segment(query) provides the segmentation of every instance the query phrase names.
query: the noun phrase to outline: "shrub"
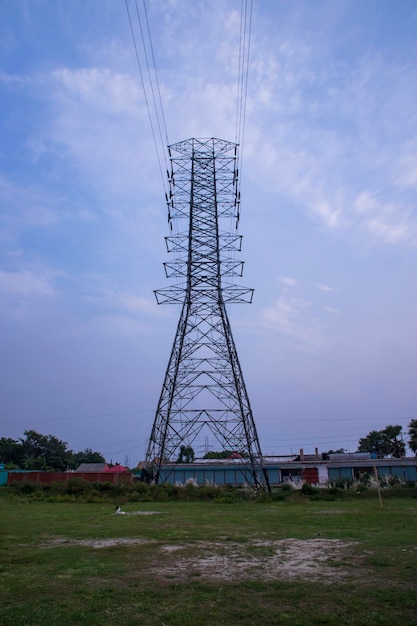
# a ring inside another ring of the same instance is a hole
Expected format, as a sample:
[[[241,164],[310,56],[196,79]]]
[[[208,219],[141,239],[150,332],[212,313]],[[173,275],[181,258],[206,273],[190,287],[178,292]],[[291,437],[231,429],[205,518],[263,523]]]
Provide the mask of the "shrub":
[[[98,503],[102,501],[101,495],[99,491],[95,489],[92,489],[90,493],[88,495],[86,499],[87,502],[90,503]]]
[[[354,481],[351,479],[338,479],[330,482],[331,486],[334,487],[345,490],[347,489],[351,489],[353,486]]]
[[[271,494],[264,492],[263,492],[259,494],[256,499],[256,502],[261,504],[270,502],[272,500],[271,495]]]
[[[66,488],[65,490],[67,494],[72,495],[85,495],[89,493],[93,489],[93,485],[89,481],[79,478],[74,477],[69,479],[66,483]]]
[[[368,489],[369,488],[365,485],[360,483],[358,483],[357,488],[357,494],[363,493],[367,491]]]
[[[286,500],[286,499],[291,492],[291,490],[278,489],[280,490],[273,491],[270,495],[271,499],[274,501],[282,501]]]
[[[330,494],[325,492],[321,492],[321,499],[325,501],[334,501],[338,500],[338,497],[335,495]]]
[[[35,483],[28,481],[24,481],[20,482],[12,483],[12,487],[15,492],[18,493],[24,494],[26,495],[31,494],[35,491],[37,487],[36,483]]]
[[[322,499],[326,501],[333,501],[337,500],[342,496],[343,492],[342,490],[336,487],[330,487],[326,489],[321,489],[320,492]]]
[[[317,489],[314,488],[311,484],[307,483],[303,483],[301,490],[301,492],[305,495],[313,495],[317,493]]]
[[[67,491],[67,485],[65,482],[61,481],[57,481],[50,484],[50,493],[56,495],[62,495],[66,493]]]
[[[145,496],[149,496],[150,492],[150,485],[147,483],[140,481],[136,481],[133,483],[132,496],[133,494],[139,498],[140,499]]]
[[[96,490],[102,493],[106,493],[114,491],[113,490],[114,485],[110,482],[108,481],[104,481],[106,482],[96,482],[92,483],[92,487]]]
[[[372,482],[373,476],[370,475],[372,474],[366,473],[360,473],[357,478],[357,482],[359,487],[362,486],[366,488],[370,486]]]

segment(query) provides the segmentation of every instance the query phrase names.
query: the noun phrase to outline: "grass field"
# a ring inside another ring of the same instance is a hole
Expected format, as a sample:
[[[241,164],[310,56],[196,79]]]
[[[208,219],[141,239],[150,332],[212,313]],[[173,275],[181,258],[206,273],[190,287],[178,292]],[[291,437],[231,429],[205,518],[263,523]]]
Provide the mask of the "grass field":
[[[298,496],[284,502],[132,502],[122,506],[128,515],[115,515],[112,503],[79,504],[30,501],[24,498],[0,498],[1,565],[0,620],[1,625],[111,625],[177,626],[231,625],[388,624],[417,624],[417,498],[388,498],[380,511],[376,495],[371,498],[368,493],[352,498],[333,501],[314,501]]]

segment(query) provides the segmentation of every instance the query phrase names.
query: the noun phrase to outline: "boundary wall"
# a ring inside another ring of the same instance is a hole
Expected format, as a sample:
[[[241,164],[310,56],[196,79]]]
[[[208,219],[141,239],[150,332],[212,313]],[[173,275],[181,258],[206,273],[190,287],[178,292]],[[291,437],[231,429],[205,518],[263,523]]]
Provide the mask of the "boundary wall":
[[[113,473],[109,472],[102,472],[98,473],[94,472],[77,473],[73,472],[50,472],[34,471],[22,472],[6,471],[0,473],[0,485],[10,484],[16,482],[31,482],[41,484],[48,484],[54,482],[61,482],[76,478],[92,482],[108,482],[112,484],[129,483],[133,482],[133,477],[132,473],[128,472]],[[1,481],[1,474],[7,474],[6,482]]]

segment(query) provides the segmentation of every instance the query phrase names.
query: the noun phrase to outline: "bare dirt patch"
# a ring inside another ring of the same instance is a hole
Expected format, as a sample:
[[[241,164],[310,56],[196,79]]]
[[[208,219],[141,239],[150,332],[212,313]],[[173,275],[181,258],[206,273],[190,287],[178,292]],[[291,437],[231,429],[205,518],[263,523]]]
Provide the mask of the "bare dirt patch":
[[[158,575],[162,578],[184,578],[200,576],[205,579],[230,581],[254,579],[307,578],[314,576],[322,580],[341,579],[352,574],[349,564],[349,548],[355,544],[337,540],[315,539],[304,540],[294,539],[287,539],[276,541],[253,540],[245,543],[210,543],[198,542],[188,545],[166,545],[161,547],[161,551],[170,554],[172,558],[165,562],[161,559],[158,564]]]
[[[352,542],[319,538],[305,540],[290,538],[279,540],[266,540],[250,539],[244,542],[228,541],[205,542],[201,541],[173,544],[166,544],[159,541],[140,538],[115,537],[109,538],[76,539],[68,538],[53,538],[43,544],[44,548],[83,546],[96,549],[118,546],[142,546],[154,544],[151,560],[147,557],[142,560],[142,574],[149,574],[161,581],[183,581],[199,577],[207,581],[225,581],[295,579],[317,579],[323,582],[344,579],[355,574],[358,557],[354,557],[350,548],[356,544]]]
[[[67,538],[56,538],[48,540],[42,547],[46,548],[63,547],[82,546],[96,548],[105,548],[120,545],[129,545],[151,543],[149,540],[137,538],[100,538],[84,539],[80,540]]]
[[[120,515],[124,516],[129,515],[127,516],[136,515],[144,516],[155,515],[159,515],[163,513],[160,511],[141,510],[133,511],[128,511],[126,512],[121,510],[115,512],[114,515],[120,516]]]
[[[150,515],[158,515],[163,513],[160,511],[142,511],[138,510],[138,511],[129,511],[124,514],[129,515],[141,515],[145,516]]]

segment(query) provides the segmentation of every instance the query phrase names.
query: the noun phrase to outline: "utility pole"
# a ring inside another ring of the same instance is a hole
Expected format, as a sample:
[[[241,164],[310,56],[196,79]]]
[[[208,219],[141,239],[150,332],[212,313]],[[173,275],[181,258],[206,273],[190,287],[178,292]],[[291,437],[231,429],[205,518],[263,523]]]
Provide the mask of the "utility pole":
[[[174,258],[164,264],[167,278],[176,278],[176,285],[154,291],[158,304],[179,304],[181,311],[146,453],[146,477],[158,483],[161,468],[174,470],[182,446],[191,447],[197,438],[214,437],[221,450],[230,450],[241,455],[240,467],[246,482],[260,488],[270,490],[255,424],[226,308],[231,303],[251,303],[254,289],[234,285],[234,278],[242,276],[243,262],[235,259],[235,254],[241,251],[242,237],[237,234],[240,204],[237,144],[214,138],[206,139],[190,139],[168,146],[172,171],[168,172],[169,192],[167,196],[168,218],[171,233],[166,239],[167,250]]]

